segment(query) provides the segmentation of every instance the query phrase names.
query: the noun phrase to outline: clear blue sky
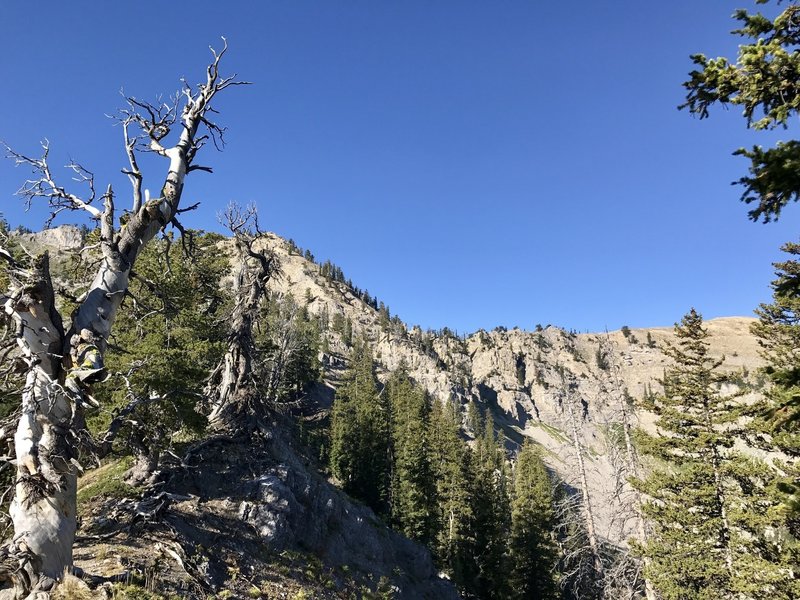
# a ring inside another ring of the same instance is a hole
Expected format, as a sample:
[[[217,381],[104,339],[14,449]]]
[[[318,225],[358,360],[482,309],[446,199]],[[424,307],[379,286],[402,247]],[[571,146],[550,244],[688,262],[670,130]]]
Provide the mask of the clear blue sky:
[[[752,1],[589,2],[360,0],[231,2],[56,2],[32,3],[3,1],[0,112],[0,138],[23,153],[38,153],[38,139],[50,138],[54,166],[73,158],[95,171],[99,183],[113,182],[120,202],[130,188],[119,170],[124,164],[120,132],[105,115],[121,105],[120,91],[148,99],[177,90],[180,77],[200,81],[209,55],[206,47],[224,34],[231,44],[224,69],[256,83],[219,96],[220,119],[229,129],[224,153],[208,149],[199,162],[213,166],[215,174],[193,173],[187,181],[184,201],[204,204],[184,221],[195,227],[217,229],[216,214],[228,201],[257,202],[265,227],[338,264],[356,284],[376,295],[410,324],[469,332],[481,327],[554,324],[582,331],[671,324],[694,305],[707,316],[746,315],[770,296],[771,262],[780,258],[779,245],[798,238],[800,206],[789,206],[778,224],[751,224],[731,182],[746,172],[746,161],[730,153],[760,138],[746,129],[738,110],[718,110],[705,122],[677,110],[692,52],[731,55],[737,49],[729,14]],[[14,193],[28,173],[6,161],[0,163],[0,209],[11,223],[40,227],[42,212],[23,213]],[[146,186],[158,190],[165,163],[147,161]]]

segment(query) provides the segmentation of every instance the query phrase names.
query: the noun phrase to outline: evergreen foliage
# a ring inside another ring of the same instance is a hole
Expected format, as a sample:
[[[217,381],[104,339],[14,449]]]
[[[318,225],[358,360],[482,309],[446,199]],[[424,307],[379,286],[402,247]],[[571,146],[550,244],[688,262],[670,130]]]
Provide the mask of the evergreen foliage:
[[[0,241],[7,252],[16,258],[16,251],[8,246],[14,241],[10,235],[8,222],[0,215]],[[9,266],[8,262],[3,259],[0,263],[0,290],[7,290],[10,283],[8,274]]]
[[[509,563],[507,537],[511,522],[509,488],[509,476],[505,452],[501,447],[495,429],[491,411],[487,411],[483,434],[477,441],[475,449],[472,500],[472,510],[474,521],[474,547],[473,554],[476,570],[468,588],[479,598],[508,598],[510,591],[508,584]]]
[[[483,416],[477,404],[474,400],[470,400],[467,405],[467,414],[466,421],[467,427],[473,438],[477,439],[483,436],[484,429],[483,426]]]
[[[430,402],[422,391],[410,379],[402,364],[390,377],[383,393],[387,399],[391,415],[391,468],[390,519],[393,526],[411,538],[429,545],[437,562],[467,598],[514,598],[510,577],[512,567],[511,542],[508,534],[512,527],[511,503],[512,481],[507,462],[490,413],[484,419],[474,402],[469,408],[475,440],[474,449],[470,449],[461,437],[461,407],[452,403]],[[552,544],[547,545],[547,535],[552,536],[552,505],[548,477],[537,454],[538,466],[526,458],[520,481],[530,481],[543,474],[537,485],[520,493],[516,500],[518,541],[516,553],[520,578],[532,562],[553,566],[556,560]],[[530,540],[530,523],[520,519],[534,519],[541,509],[545,513],[536,523],[537,533],[543,537],[539,546],[523,548]],[[539,582],[537,589],[552,589],[553,578],[548,574],[549,579]],[[348,417],[343,413],[334,420]]]
[[[347,493],[365,503],[381,516],[387,514],[390,471],[389,448],[390,421],[389,410],[378,390],[378,382],[374,372],[372,351],[364,340],[357,340],[350,357],[350,365],[344,376],[343,384],[337,391],[331,414],[331,441],[330,460],[331,470]]]
[[[429,546],[435,534],[435,485],[430,461],[428,419],[430,408],[424,392],[413,384],[408,375],[405,364],[401,364],[388,381],[385,392],[391,407],[392,476],[391,481],[391,522],[393,527],[408,537]]]
[[[800,419],[800,261],[796,257],[800,256],[800,243],[787,243],[781,248],[793,258],[775,264],[777,277],[773,282],[773,303],[763,304],[755,311],[760,320],[752,326],[752,333],[758,338],[767,366],[765,370],[772,385],[767,395],[769,403],[761,425],[772,434],[772,439],[781,450],[796,457],[800,455],[800,442],[798,426]]]
[[[605,352],[601,344],[597,349],[595,353],[595,360],[598,368],[604,371],[608,370],[610,366]]]
[[[509,581],[511,593],[510,597],[519,599],[536,598],[542,600],[558,599],[559,595],[555,572],[558,561],[558,554],[553,538],[555,526],[555,516],[553,506],[553,487],[537,446],[528,439],[520,450],[514,470],[511,512],[511,532],[509,541],[510,567]]]
[[[753,14],[741,8],[733,14],[741,27],[733,32],[746,40],[740,46],[735,63],[724,57],[709,58],[702,54],[693,54],[692,59],[697,67],[684,84],[687,90],[686,102],[681,107],[702,118],[709,117],[709,109],[716,104],[741,106],[748,127],[755,130],[786,129],[791,119],[797,116],[800,106],[800,56],[796,49],[800,43],[800,4],[787,1],[785,9],[772,20],[759,13]],[[745,188],[741,198],[746,204],[756,204],[748,213],[751,220],[767,222],[777,219],[785,205],[800,198],[800,141],[790,140],[766,149],[757,144],[750,149],[741,148],[734,153],[750,159],[749,175],[737,180]],[[768,0],[757,0],[757,4],[766,4]]]
[[[462,590],[463,583],[469,579],[474,571],[472,551],[474,544],[473,509],[471,501],[472,455],[460,437],[461,422],[459,408],[453,404],[434,401],[431,408],[429,431],[431,456],[430,461],[435,483],[435,496],[436,534],[432,550],[437,562]]]
[[[523,352],[518,352],[515,357],[515,369],[516,379],[519,386],[522,387],[525,385],[526,377],[526,365]]]
[[[776,499],[768,493],[776,478],[768,465],[744,456],[732,446],[739,429],[738,413],[731,398],[722,396],[717,389],[721,379],[716,370],[722,362],[709,357],[708,331],[702,327],[702,318],[693,308],[674,329],[679,343],[664,348],[675,364],[665,372],[663,395],[652,397],[646,407],[657,415],[658,436],[641,435],[642,450],[652,458],[654,468],[645,480],[633,483],[648,499],[643,509],[652,526],[652,535],[642,549],[647,564],[646,576],[664,600],[690,598],[794,598],[799,591],[792,575],[793,542],[785,536],[785,518]]]
[[[95,430],[105,428],[114,413],[135,397],[162,397],[159,401],[141,405],[124,429],[122,438],[138,452],[157,455],[161,450],[171,445],[175,436],[182,432],[195,436],[205,427],[205,420],[196,409],[205,380],[224,350],[225,332],[220,325],[230,301],[218,283],[229,268],[227,258],[214,246],[219,237],[196,232],[193,237],[191,254],[186,254],[181,244],[175,244],[168,238],[151,242],[140,255],[124,302],[126,306],[119,313],[105,362],[110,373],[120,374],[97,388],[104,410],[89,420]]]
[[[362,290],[354,285],[350,279],[346,279],[343,270],[329,260],[319,265],[319,274],[330,281],[341,283],[363,302],[375,310],[385,311],[387,322],[389,319],[389,309],[381,302],[379,303],[378,298],[371,296],[367,290]]]
[[[648,331],[647,334],[646,341],[647,339],[646,344],[648,348],[654,349],[656,348],[656,344],[652,336],[651,332]]]
[[[353,345],[353,325],[352,321],[349,316],[345,318],[343,327],[342,340],[345,345],[349,347]]]
[[[800,454],[800,262],[796,257],[800,255],[800,243],[787,243],[781,249],[792,257],[775,265],[777,277],[773,282],[773,303],[763,304],[755,311],[760,320],[752,326],[752,333],[757,336],[767,366],[763,369],[772,384],[765,393],[763,404],[757,404],[752,412],[756,414],[751,427],[755,444],[768,439],[767,451],[775,447],[792,458],[793,462],[785,461],[780,466],[786,477],[776,486],[790,512],[789,527],[795,538],[800,536],[800,473],[795,461]]]
[[[379,301],[377,310],[379,314],[379,320],[382,326],[391,322],[391,312],[389,308],[383,301]]]

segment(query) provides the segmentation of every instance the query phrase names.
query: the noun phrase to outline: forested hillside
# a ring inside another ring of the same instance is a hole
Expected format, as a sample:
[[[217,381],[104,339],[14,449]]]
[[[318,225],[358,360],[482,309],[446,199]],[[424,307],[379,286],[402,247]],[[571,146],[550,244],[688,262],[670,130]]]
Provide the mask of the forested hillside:
[[[140,583],[151,590],[243,590],[268,597],[283,586],[316,594],[353,595],[367,589],[400,597],[439,596],[433,583],[420,587],[420,568],[436,581],[421,545],[428,548],[436,568],[467,598],[623,598],[646,593],[640,544],[649,540],[652,524],[642,518],[646,497],[655,497],[666,484],[646,477],[671,450],[655,445],[664,426],[670,387],[682,377],[681,329],[628,330],[586,335],[549,326],[530,332],[502,328],[465,335],[406,326],[385,304],[346,279],[342,269],[270,233],[253,240],[252,249],[269,258],[270,272],[250,321],[248,399],[223,406],[216,391],[233,348],[230,327],[247,302],[240,296],[243,259],[235,239],[195,232],[190,247],[164,239],[143,255],[107,356],[108,380],[91,388],[98,408],[86,407],[95,442],[85,459],[104,457],[99,471],[87,470],[78,496],[84,521],[76,562],[94,575],[102,562],[102,575],[149,573]],[[781,531],[780,513],[779,476],[753,461],[774,451],[745,408],[759,403],[768,383],[749,318],[709,321],[705,338],[696,317],[693,334],[705,342],[723,412],[709,418],[727,430],[724,439],[740,444],[748,478],[764,482],[746,492],[773,531]],[[82,287],[80,261],[91,260],[92,233],[64,228],[10,238],[32,252],[53,251],[57,285],[78,296]],[[781,589],[794,551],[776,541],[774,547],[747,547],[748,569],[774,565],[774,574],[763,585]],[[165,548],[160,575],[134,540],[145,532]],[[292,566],[307,559],[319,564],[319,575],[300,577]],[[327,487],[325,477],[366,506],[357,509]],[[697,552],[717,566],[725,561],[698,545]],[[703,500],[682,495],[680,513]],[[380,538],[385,524],[401,535]],[[97,553],[118,556],[98,562]]]
[[[741,315],[706,320],[692,305],[675,308],[674,326],[579,332],[564,323],[465,332],[427,329],[406,322],[343,267],[260,227],[257,207],[230,202],[216,217],[218,234],[185,226],[200,202],[183,197],[187,176],[213,173],[207,150],[226,146],[218,96],[252,83],[219,70],[229,44],[223,36],[195,86],[181,78],[179,92],[150,101],[123,92],[121,109],[109,117],[121,136],[124,167],[100,183],[92,170],[71,158],[63,168],[47,137],[34,154],[2,143],[7,157],[26,172],[17,193],[22,209],[38,214],[45,229],[36,232],[0,218],[0,294],[5,326],[0,341],[0,529],[0,600],[278,598],[542,600],[784,600],[800,599],[800,243],[786,242],[774,269],[770,300]],[[223,186],[191,189],[215,198],[291,195],[258,182],[263,165],[307,133],[317,135],[295,159],[293,187],[334,171],[343,182],[385,166],[411,180],[426,171],[447,173],[410,199],[393,193],[361,190],[388,230],[412,222],[442,196],[440,228],[460,232],[462,211],[493,218],[502,201],[515,225],[473,221],[473,236],[441,237],[441,245],[518,252],[514,242],[566,222],[541,248],[558,245],[567,282],[587,277],[579,299],[624,291],[603,310],[617,309],[631,288],[607,276],[608,259],[576,275],[575,258],[595,252],[613,258],[624,277],[639,263],[647,285],[661,274],[649,261],[659,244],[662,256],[678,255],[673,284],[639,294],[624,314],[682,286],[690,267],[711,297],[725,294],[705,280],[726,260],[728,293],[736,293],[742,258],[701,256],[681,239],[694,227],[695,241],[742,251],[720,214],[706,221],[691,208],[643,222],[630,220],[655,179],[684,180],[638,149],[690,148],[652,119],[626,155],[623,128],[637,111],[613,112],[650,88],[659,51],[649,45],[673,30],[604,27],[585,19],[595,6],[560,17],[627,46],[616,57],[644,59],[611,78],[583,50],[565,60],[587,35],[562,35],[534,51],[525,26],[511,42],[495,32],[488,50],[460,59],[493,25],[463,14],[482,34],[465,36],[446,69],[430,68],[449,38],[436,33],[412,69],[400,57],[389,86],[377,52],[387,39],[408,39],[391,27],[403,19],[355,17],[360,29],[383,32],[319,79],[305,72],[335,54],[328,43],[290,75],[304,83],[299,124],[284,131],[279,153],[263,143],[279,129],[266,95],[242,123],[257,140],[241,158],[222,162]],[[720,106],[741,108],[748,133],[789,129],[800,111],[800,4],[778,2],[763,13],[736,10],[736,59],[694,54],[681,109],[703,120]],[[750,164],[738,181],[750,220],[771,223],[800,198],[800,140],[773,144],[734,150]],[[427,138],[424,124],[404,138],[420,114],[404,113],[382,145],[404,148],[373,163],[363,147],[341,173],[332,156],[352,152],[370,126],[407,107],[391,103],[410,88],[407,104],[446,107],[432,123],[451,137]],[[514,104],[501,90],[512,81],[533,100],[576,86],[589,122],[608,127],[606,135],[589,135],[564,97],[505,121],[505,135],[474,115],[505,114]],[[339,105],[332,82],[366,54],[374,77],[355,80],[362,104],[349,122],[325,111]],[[462,69],[464,81],[488,72],[497,77],[439,100],[419,92]],[[306,195],[303,210],[325,197],[324,216],[360,214],[325,187]],[[559,66],[557,78],[536,62],[514,72],[493,57],[496,45],[513,64],[524,49]],[[511,297],[477,279],[478,267],[463,279],[477,300]],[[464,143],[460,174],[431,155]],[[70,95],[71,82],[25,95],[25,102]],[[688,32],[696,23],[661,3],[649,20],[669,16]],[[570,196],[586,200],[566,218],[548,210]],[[450,113],[474,96],[484,103],[445,126]],[[337,138],[320,162],[304,165],[324,138]],[[324,20],[300,17],[309,46]],[[598,80],[613,81],[614,97],[592,88],[586,65]],[[608,217],[618,218],[624,245],[612,248]],[[706,171],[707,160],[695,154],[681,169]],[[424,71],[433,78],[397,88],[397,81]],[[331,120],[345,124],[339,135],[318,135]],[[260,51],[243,53],[252,68],[264,68]],[[192,35],[202,8],[183,13]],[[543,13],[525,13],[544,38]],[[425,302],[424,284],[402,280]],[[623,21],[631,15],[605,11],[596,17]],[[70,120],[60,115],[53,124],[63,137]],[[327,222],[316,234],[344,236]],[[500,176],[501,167],[514,162],[522,168]],[[563,122],[577,126],[574,137],[564,136]],[[601,190],[612,173],[626,177]],[[626,209],[612,196],[630,193]],[[518,25],[505,14],[504,33]],[[387,103],[375,112],[372,93]],[[522,278],[521,260],[509,277]]]

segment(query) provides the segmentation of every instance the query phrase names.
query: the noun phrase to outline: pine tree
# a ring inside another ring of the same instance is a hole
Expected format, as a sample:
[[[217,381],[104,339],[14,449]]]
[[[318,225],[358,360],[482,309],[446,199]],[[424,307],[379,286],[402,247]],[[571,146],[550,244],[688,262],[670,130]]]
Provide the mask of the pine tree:
[[[125,378],[117,376],[97,386],[95,392],[106,409],[89,417],[89,425],[95,431],[105,431],[114,412],[127,405],[133,396],[147,398],[165,398],[157,402],[145,402],[126,420],[118,438],[136,454],[137,464],[131,475],[136,479],[146,478],[157,467],[161,452],[170,446],[176,434],[197,435],[207,424],[195,408],[207,374],[224,352],[224,331],[219,326],[229,299],[218,284],[228,268],[227,260],[216,248],[216,235],[193,235],[192,253],[189,257],[180,245],[166,240],[155,240],[143,250],[137,263],[136,276],[132,281],[116,326],[113,342],[106,354],[105,363],[110,373],[126,374]],[[100,235],[97,230],[87,239],[87,245]]]
[[[514,480],[511,518],[510,553],[510,581],[511,597],[521,600],[532,598],[543,600],[556,599],[560,596],[554,571],[558,560],[557,550],[553,540],[555,521],[552,484],[538,448],[529,439],[520,450],[514,470]]]
[[[787,514],[787,526],[794,538],[800,537],[800,472],[797,465],[797,459],[800,455],[800,337],[800,262],[795,257],[800,256],[800,243],[787,243],[781,248],[793,258],[775,264],[777,277],[773,282],[773,303],[763,304],[755,311],[760,320],[752,326],[752,333],[757,336],[767,366],[763,369],[772,384],[765,393],[763,403],[755,405],[750,412],[756,416],[750,424],[751,440],[756,444],[764,446],[766,450],[779,449],[792,460],[781,461],[779,468],[786,475],[774,484],[777,497],[781,499]]]
[[[378,310],[379,314],[378,313],[379,322],[381,329],[386,332],[390,331],[391,325],[391,314],[388,306],[386,306],[382,300],[379,304]]]
[[[342,340],[345,345],[349,347],[353,346],[353,325],[352,321],[349,316],[345,318],[343,326]]]
[[[467,407],[467,420],[466,422],[468,430],[474,439],[477,439],[483,435],[483,418],[480,410],[474,400],[469,400]]]
[[[654,459],[655,467],[647,479],[633,482],[649,499],[643,509],[652,524],[652,535],[643,548],[649,580],[664,600],[734,598],[793,598],[798,592],[790,565],[791,557],[783,536],[780,509],[766,488],[775,480],[767,466],[732,449],[739,425],[735,401],[719,393],[720,378],[716,371],[722,362],[709,357],[708,331],[702,327],[702,317],[692,309],[675,328],[678,344],[665,348],[675,365],[665,371],[664,395],[654,397],[647,408],[657,415],[656,425],[662,436],[642,436],[643,450]]]
[[[739,455],[729,456],[723,471],[728,488],[728,514],[731,530],[731,542],[733,549],[733,573],[731,587],[740,597],[756,599],[765,598],[784,600],[800,598],[800,581],[796,567],[800,564],[800,548],[796,536],[789,531],[786,508],[780,488],[785,478],[776,471],[774,466],[756,458]]]
[[[344,383],[337,391],[331,414],[331,445],[330,458],[331,470],[348,494],[364,502],[379,514],[386,514],[389,482],[389,416],[387,406],[381,402],[378,391],[378,383],[374,373],[372,353],[365,341],[361,340],[356,343],[351,354],[349,367],[344,376]]]
[[[798,2],[785,2],[785,8],[772,20],[760,13],[752,14],[743,9],[736,10],[733,15],[741,27],[733,32],[745,41],[738,45],[738,56],[734,62],[723,57],[711,58],[696,53],[692,58],[697,68],[690,73],[690,79],[683,84],[687,90],[686,103],[681,106],[702,119],[709,116],[709,109],[715,105],[727,106],[732,104],[740,106],[748,128],[758,130],[786,129],[797,117],[800,107],[797,82],[800,69],[800,54],[796,51],[800,40],[800,29],[797,25],[800,9]],[[748,212],[750,220],[767,222],[777,220],[784,205],[800,199],[800,141],[778,141],[774,147],[766,149],[757,144],[749,150],[741,148],[734,153],[750,159],[749,175],[740,178],[737,183],[743,186],[742,201],[757,205]],[[764,4],[769,0],[756,0],[756,4]]]
[[[800,456],[800,431],[797,426],[800,421],[800,261],[794,257],[800,256],[800,243],[788,243],[781,247],[783,251],[791,255],[792,259],[775,264],[777,277],[773,282],[773,303],[763,304],[755,311],[760,320],[752,326],[752,333],[758,338],[767,366],[765,370],[772,384],[767,395],[769,404],[762,420],[758,424],[771,434],[772,439],[779,449],[795,457]]]
[[[702,326],[702,318],[693,308],[674,329],[680,345],[666,347],[665,351],[674,361],[674,367],[666,371],[663,383],[666,392],[647,407],[659,417],[656,423],[663,436],[648,438],[643,450],[662,462],[638,488],[651,499],[644,505],[644,512],[653,522],[653,535],[647,544],[644,554],[649,561],[649,576],[655,588],[665,599],[682,598],[688,593],[699,599],[730,597],[732,572],[731,532],[722,483],[722,450],[731,443],[729,435],[720,433],[720,427],[730,421],[727,403],[717,392],[715,370],[722,362],[708,357],[708,333]]]
[[[435,483],[435,537],[432,550],[437,563],[444,572],[448,574],[461,591],[473,575],[475,568],[472,550],[474,546],[474,534],[472,504],[471,500],[473,471],[472,455],[460,437],[460,408],[454,404],[433,401],[428,430],[430,443],[430,463]]]
[[[392,476],[391,481],[391,521],[394,528],[410,538],[427,545],[432,542],[435,527],[434,516],[435,488],[430,461],[427,423],[430,409],[424,392],[413,384],[408,375],[405,364],[401,364],[388,381],[385,392],[391,407]]]
[[[509,570],[507,536],[511,521],[507,463],[504,452],[499,443],[491,412],[487,412],[483,435],[477,442],[475,450],[473,490],[472,494],[474,522],[474,558],[477,569],[472,584],[472,591],[480,598],[507,598],[509,593],[507,574]]]

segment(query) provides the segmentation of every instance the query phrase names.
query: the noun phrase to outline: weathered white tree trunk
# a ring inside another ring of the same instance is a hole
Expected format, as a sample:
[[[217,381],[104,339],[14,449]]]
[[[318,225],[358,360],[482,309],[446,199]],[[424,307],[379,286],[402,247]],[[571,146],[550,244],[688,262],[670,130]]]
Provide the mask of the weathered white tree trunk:
[[[613,383],[616,393],[621,416],[625,446],[627,468],[631,478],[639,478],[641,473],[640,462],[633,441],[633,422],[635,418],[631,411],[624,393],[620,373],[620,369],[615,357],[614,349],[610,337],[606,331],[606,352],[611,367]],[[638,538],[640,543],[645,544],[648,538],[647,524],[645,520],[643,511],[644,501],[640,492],[632,487],[633,496],[636,507],[636,521]],[[651,581],[646,575],[650,559],[644,559],[645,575],[643,576],[645,591],[646,600],[656,600],[656,594]]]
[[[574,407],[574,395],[568,388],[566,402],[572,437],[573,447],[576,454],[581,485],[582,511],[590,552],[592,556],[593,564],[598,581],[603,579],[603,567],[598,539],[596,532],[593,509],[591,505],[591,501],[585,463],[584,449],[578,428],[577,418]]]
[[[76,354],[81,332],[85,330],[95,338],[100,355],[104,354],[118,309],[127,290],[130,272],[143,247],[164,227],[175,222],[186,174],[194,168],[191,161],[208,136],[197,138],[198,127],[202,124],[213,133],[222,131],[205,117],[215,93],[239,82],[219,77],[218,67],[224,48],[208,68],[206,81],[196,91],[184,90],[186,102],[180,119],[181,135],[175,147],[165,148],[162,143],[176,117],[178,109],[167,111],[129,98],[130,110],[123,111],[124,138],[131,169],[125,171],[133,183],[133,209],[125,228],[115,229],[113,195],[109,185],[102,211],[91,205],[94,195],[93,179],[83,167],[73,166],[73,170],[89,182],[92,195],[86,202],[55,184],[47,163],[47,145],[42,159],[31,159],[9,150],[18,163],[30,165],[41,179],[28,182],[22,191],[29,198],[46,197],[55,213],[65,209],[86,210],[100,221],[103,260],[90,287],[73,315],[69,330],[65,332],[56,306],[47,253],[37,258],[27,270],[14,262],[9,252],[0,253],[11,265],[12,290],[4,297],[4,311],[15,322],[21,354],[29,365],[22,401],[22,412],[14,439],[17,471],[14,498],[10,509],[15,538],[1,551],[0,578],[13,584],[15,598],[47,596],[47,592],[72,564],[72,550],[76,529],[77,446],[83,420],[79,395],[64,386]],[[134,154],[137,138],[128,138],[128,125],[139,125],[152,151],[169,158],[168,172],[159,198],[141,202],[141,176]]]
[[[31,265],[27,284],[19,287],[6,299],[4,309],[13,319],[17,328],[20,351],[29,368],[22,398],[22,411],[14,438],[17,472],[14,498],[10,508],[15,534],[11,551],[22,558],[22,570],[14,584],[22,594],[28,580],[36,581],[41,575],[45,588],[63,574],[64,566],[72,562],[72,543],[76,527],[76,472],[70,460],[75,457],[68,436],[74,417],[74,409],[59,382],[64,334],[61,318],[55,308],[55,300],[49,273],[49,257],[45,253]],[[34,557],[31,561],[23,560],[26,555]]]
[[[231,320],[231,331],[229,335],[228,347],[222,359],[209,380],[205,396],[211,399],[211,409],[208,422],[214,427],[220,429],[232,426],[247,413],[246,407],[248,400],[247,396],[253,392],[248,380],[252,376],[253,348],[252,330],[254,314],[259,304],[260,295],[253,286],[250,291],[240,298]],[[238,286],[237,293],[242,293],[242,288]],[[247,269],[243,264],[242,269]]]
[[[585,459],[585,450],[579,427],[579,416],[576,412],[575,405],[578,399],[576,392],[578,385],[572,373],[563,367],[559,369],[562,388],[561,394],[562,410],[566,410],[566,417],[570,430],[573,449],[575,453],[581,490],[580,505],[580,518],[586,533],[588,548],[591,559],[591,574],[583,574],[589,576],[592,584],[597,587],[599,597],[603,597],[604,589],[602,584],[604,577],[604,568],[599,540],[597,535],[594,516],[594,511],[591,503]]]

